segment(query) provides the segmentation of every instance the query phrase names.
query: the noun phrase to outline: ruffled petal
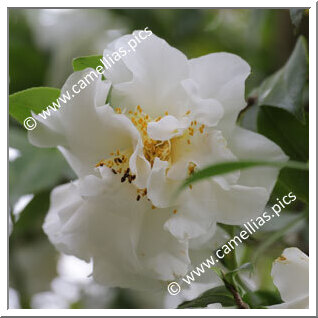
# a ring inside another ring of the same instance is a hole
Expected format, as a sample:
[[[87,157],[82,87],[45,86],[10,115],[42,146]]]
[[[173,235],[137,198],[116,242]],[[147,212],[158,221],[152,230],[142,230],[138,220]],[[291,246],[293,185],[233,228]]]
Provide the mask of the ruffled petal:
[[[213,53],[201,57],[190,60],[190,78],[194,80],[198,86],[200,96],[205,99],[214,99],[220,102],[224,111],[224,115],[219,124],[218,128],[223,130],[225,136],[233,128],[240,110],[243,109],[246,104],[244,95],[245,93],[245,81],[250,73],[250,66],[242,59],[238,56],[228,53]]]
[[[180,82],[188,77],[188,62],[186,56],[178,50],[172,47],[164,40],[153,34],[140,42],[133,53],[128,41],[136,41],[133,35],[127,35],[120,38],[110,45],[104,53],[105,59],[110,52],[117,51],[121,48],[126,51],[126,55],[121,57],[120,63],[116,62],[110,70],[106,70],[105,76],[113,82],[113,87],[111,95],[111,99],[112,103],[132,110],[139,104],[147,114],[153,117],[163,115],[165,111],[169,110],[169,113],[176,116],[181,115],[184,109],[186,98]],[[115,72],[115,68],[121,72]]]
[[[81,179],[77,182],[60,187],[53,191],[51,207],[43,228],[52,242],[62,252],[74,255],[86,260],[93,259],[94,268],[93,275],[97,282],[111,286],[140,289],[159,289],[165,286],[159,282],[173,280],[186,273],[189,263],[187,243],[182,243],[177,240],[168,232],[163,229],[163,225],[172,213],[171,209],[152,210],[151,203],[145,198],[136,201],[137,194],[136,189],[132,184],[121,182],[120,176],[112,173],[109,168],[104,166],[97,168],[101,173],[100,177],[91,175]]]
[[[247,169],[241,170],[239,177],[235,184],[225,184],[223,179],[214,178],[215,184],[214,190],[218,199],[219,221],[228,224],[241,224],[255,217],[259,216],[264,209],[274,186],[279,172],[279,168],[264,167]],[[236,157],[241,160],[250,160],[279,161],[284,163],[288,158],[277,145],[272,142],[265,137],[261,135],[236,126],[233,130],[228,139],[228,146]]]
[[[104,83],[99,76],[79,94],[75,96],[58,110],[46,119],[42,119],[39,131],[35,129],[29,132],[29,139],[33,144],[45,147],[59,146],[63,154],[79,177],[88,174],[94,174],[94,167],[100,160],[108,157],[110,152],[116,151],[116,149],[123,149],[132,148],[140,137],[138,131],[126,116],[120,114],[116,114],[110,106],[103,105],[102,101],[105,100],[109,89],[109,83]],[[86,70],[73,73],[68,79],[62,89],[61,94],[67,94],[67,92],[72,92],[72,86],[81,80],[93,70],[87,68]]]
[[[77,182],[59,186],[54,189],[51,194],[51,205],[43,226],[44,232],[48,235],[49,239],[59,251],[67,254],[74,255],[86,261],[90,261],[89,242],[87,239],[87,231],[85,231],[85,224],[88,220],[88,216],[85,212],[83,208],[84,201],[76,190]],[[70,227],[79,229],[79,231],[68,231]]]
[[[199,93],[198,84],[191,79],[187,79],[181,82],[183,86],[188,95],[190,104],[190,108],[191,113],[189,114],[191,119],[196,121],[209,127],[213,127],[217,125],[222,117],[223,117],[224,113],[223,107],[220,102],[215,99],[211,98],[202,98]]]

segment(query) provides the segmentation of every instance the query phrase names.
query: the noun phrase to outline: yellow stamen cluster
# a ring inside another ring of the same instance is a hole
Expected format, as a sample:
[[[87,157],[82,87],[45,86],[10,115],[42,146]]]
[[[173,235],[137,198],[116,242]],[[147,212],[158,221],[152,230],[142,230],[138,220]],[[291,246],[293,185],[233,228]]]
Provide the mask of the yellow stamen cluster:
[[[169,161],[171,154],[171,145],[170,141],[158,141],[151,139],[147,133],[147,126],[149,122],[154,121],[158,121],[162,118],[160,116],[154,119],[150,118],[148,115],[143,112],[142,108],[138,104],[136,112],[129,111],[128,114],[132,122],[139,131],[143,142],[143,152],[146,159],[150,162],[151,166],[153,166],[154,161],[156,157],[164,161]],[[165,112],[166,116],[169,112]]]
[[[143,112],[142,108],[138,105],[134,111],[128,111],[128,114],[119,107],[115,108],[115,113],[120,114],[125,113],[140,133],[143,144],[143,152],[145,157],[149,162],[153,166],[156,157],[163,161],[167,161],[171,163],[173,161],[171,149],[175,139],[185,138],[189,146],[191,143],[191,137],[197,132],[203,133],[205,128],[204,125],[199,126],[196,121],[192,121],[190,126],[185,132],[183,136],[176,137],[166,141],[157,141],[150,138],[147,132],[147,127],[149,122],[159,122],[163,117],[152,118]],[[100,161],[96,165],[96,167],[102,166],[106,166],[111,169],[114,174],[121,174],[121,182],[128,181],[130,184],[137,177],[131,173],[129,166],[129,159],[133,151],[131,150],[122,151],[118,150],[115,152],[110,153],[108,158]],[[138,201],[147,195],[147,188],[142,189],[137,189],[137,195],[136,200]],[[196,163],[190,162],[188,166],[188,174],[190,175],[195,171]],[[191,112],[189,109],[184,116],[188,116]],[[167,116],[169,112],[165,111],[163,115]],[[177,210],[173,210],[173,214],[177,214]],[[157,209],[153,204],[151,209]],[[190,189],[193,187],[190,184]]]

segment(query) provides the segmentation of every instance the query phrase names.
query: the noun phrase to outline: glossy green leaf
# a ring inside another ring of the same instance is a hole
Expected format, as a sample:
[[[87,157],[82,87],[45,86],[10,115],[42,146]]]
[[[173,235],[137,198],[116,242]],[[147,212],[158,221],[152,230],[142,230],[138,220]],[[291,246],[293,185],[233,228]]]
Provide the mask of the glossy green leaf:
[[[183,184],[181,188],[182,189],[194,183],[204,179],[218,175],[226,174],[233,171],[245,169],[253,167],[262,166],[276,167],[279,168],[288,167],[293,169],[308,170],[308,165],[304,163],[300,162],[289,161],[284,163],[282,162],[258,161],[236,161],[234,162],[227,162],[215,164],[192,174]]]
[[[94,56],[86,56],[73,59],[73,63],[72,61],[74,71],[79,71],[83,70],[87,68],[91,68],[96,69],[97,66],[102,66],[104,69],[104,67],[101,61],[99,60],[103,58],[103,56],[101,55],[98,55]]]
[[[273,191],[275,193],[278,188],[285,193],[292,191],[297,197],[300,200],[307,204],[309,203],[309,172],[306,171],[294,170],[286,168],[281,171],[276,185]]]
[[[284,110],[268,106],[264,106],[260,108],[258,116],[258,132],[262,134],[280,146],[285,153],[293,160],[307,162],[309,158],[309,135],[308,116],[306,116],[306,122],[304,125],[288,112]],[[293,191],[299,199],[301,199],[308,204],[309,190],[309,175],[307,171],[294,170],[285,168],[280,173],[274,193],[280,187],[284,192],[289,191]]]
[[[13,94],[9,96],[9,114],[18,121],[22,124],[26,118],[31,116],[31,110],[36,113],[36,114],[40,112],[57,99],[60,95],[60,90],[56,88],[44,87],[35,87],[18,92]]]
[[[264,105],[278,107],[286,110],[292,114],[298,119],[303,122],[305,121],[302,100],[302,94],[308,79],[308,59],[307,44],[304,37],[299,37],[293,52],[284,67],[274,74],[265,80],[257,90],[258,98],[258,105],[260,106]]]
[[[198,297],[190,301],[183,302],[183,303],[178,306],[179,309],[192,308],[202,308],[206,307],[210,304],[217,303],[221,303],[223,307],[236,306],[233,296],[227,289],[225,286],[220,286],[211,289],[205,292]]]
[[[309,139],[308,116],[306,119],[306,123],[302,124],[289,113],[281,109],[275,108],[276,107],[262,106],[259,111],[257,124],[258,128],[258,132],[267,137],[279,145],[286,154],[293,160],[302,161],[307,162],[309,157]]]

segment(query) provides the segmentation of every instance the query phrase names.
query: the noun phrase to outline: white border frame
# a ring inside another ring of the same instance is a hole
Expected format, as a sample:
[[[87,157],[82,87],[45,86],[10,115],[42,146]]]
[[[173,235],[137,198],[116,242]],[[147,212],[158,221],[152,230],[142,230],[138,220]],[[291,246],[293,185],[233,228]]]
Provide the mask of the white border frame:
[[[116,316],[124,315],[135,316],[164,316],[168,315],[179,316],[222,316],[303,316],[316,316],[316,196],[316,69],[316,2],[312,0],[297,1],[293,0],[288,1],[282,0],[253,1],[241,0],[239,8],[245,7],[254,8],[278,8],[305,7],[310,8],[309,23],[309,61],[310,65],[309,80],[309,90],[310,116],[309,122],[310,142],[310,168],[309,181],[310,189],[309,214],[310,220],[309,224],[310,278],[310,309],[258,309],[243,311],[236,309],[224,309],[220,310],[210,309],[185,309],[181,310],[169,309],[62,309],[7,309],[7,283],[8,271],[7,262],[2,261],[0,267],[1,282],[0,289],[0,315],[13,316],[105,316],[111,315]],[[7,190],[8,159],[8,153],[6,140],[8,120],[8,111],[4,105],[8,98],[8,54],[7,50],[2,49],[0,53],[3,69],[1,82],[2,112],[0,128],[1,140],[1,165],[2,169],[1,188],[1,200],[3,208],[1,215],[1,238],[0,242],[1,250],[1,255],[8,255],[7,236]],[[136,0],[134,2],[117,0],[109,8],[131,7],[134,3],[134,8],[169,7],[179,8],[180,0],[169,0],[153,1],[150,5],[148,1]],[[1,5],[0,18],[0,31],[2,43],[8,43],[7,16],[7,7],[25,7],[27,1],[19,0],[11,0]],[[199,8],[220,7],[235,8],[238,2],[225,0],[219,1],[196,0],[195,2],[185,1],[181,3],[185,7]],[[27,2],[27,7],[76,7],[79,3],[73,0],[50,0],[44,2],[40,0],[31,0]],[[80,3],[93,7],[104,7],[110,3],[104,1],[90,0],[89,3]]]

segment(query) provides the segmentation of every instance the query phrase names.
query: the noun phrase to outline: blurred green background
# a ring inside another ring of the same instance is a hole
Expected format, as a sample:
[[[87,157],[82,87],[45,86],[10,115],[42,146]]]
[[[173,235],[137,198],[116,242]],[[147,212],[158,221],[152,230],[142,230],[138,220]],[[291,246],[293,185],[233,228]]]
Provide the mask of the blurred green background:
[[[225,51],[239,55],[251,65],[252,73],[246,83],[246,96],[267,77],[282,67],[290,56],[300,34],[308,39],[308,11],[292,12],[293,20],[297,25],[293,25],[290,11],[286,9],[156,9],[9,9],[9,94],[29,88],[39,86],[61,87],[72,70],[71,65],[73,58],[86,55],[101,54],[103,49],[110,41],[123,34],[147,27],[154,33],[192,58],[214,52]],[[58,254],[50,244],[43,232],[41,226],[49,204],[49,194],[52,187],[76,178],[57,149],[38,149],[28,143],[25,129],[10,116],[10,169],[9,173],[10,185],[10,308],[159,308],[163,306],[163,301],[160,297],[148,296],[127,290],[111,289],[94,284],[91,280],[85,278],[90,272],[90,267],[72,257]],[[265,268],[259,282],[262,288],[273,289],[270,277],[270,268],[273,257],[282,246],[297,245],[308,254],[308,228],[306,224],[301,224],[271,249],[271,254],[263,256],[259,271]],[[300,203],[286,217],[292,220],[297,212],[304,209],[304,204]],[[248,258],[253,248],[253,241],[250,249],[243,250],[240,258]],[[305,96],[304,107],[308,109],[308,101]],[[262,233],[259,233],[258,241],[263,239]],[[277,231],[269,228],[265,231]]]

